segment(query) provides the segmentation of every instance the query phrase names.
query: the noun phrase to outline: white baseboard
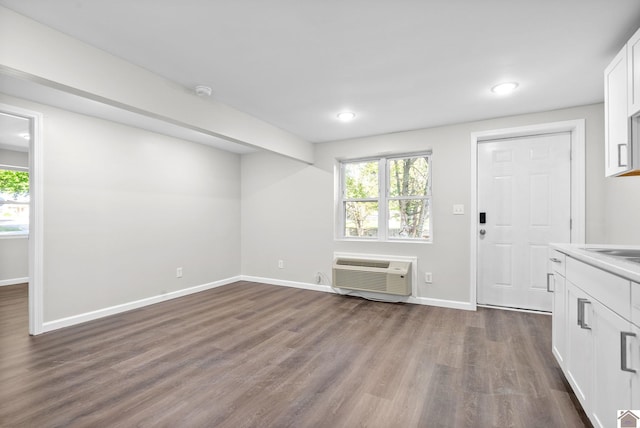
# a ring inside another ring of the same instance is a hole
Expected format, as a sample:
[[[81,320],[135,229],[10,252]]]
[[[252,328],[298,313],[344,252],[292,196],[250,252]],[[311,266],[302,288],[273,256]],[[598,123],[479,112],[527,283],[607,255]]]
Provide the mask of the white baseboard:
[[[285,286],[288,287],[304,289],[308,290],[325,292],[336,293],[330,286],[326,285],[320,285],[316,284],[274,279],[270,278],[258,277],[241,275],[241,280],[245,281],[263,283],[271,285]]]
[[[291,281],[260,277],[248,276],[242,275],[241,278],[244,281],[263,283],[273,285],[284,286],[309,290],[334,293],[337,293],[331,286]],[[476,305],[469,302],[455,301],[449,300],[410,296],[404,300],[407,303],[431,306],[465,310],[474,311],[476,310]]]
[[[176,291],[164,294],[138,300],[81,314],[46,322],[43,323],[43,333],[101,318],[135,309],[203,291],[236,282],[241,280],[240,276],[229,278]]]
[[[299,282],[269,278],[241,275],[172,292],[93,311],[43,323],[43,333],[116,314],[173,299],[240,281],[248,281],[315,291],[331,293],[336,293],[335,289],[328,285]],[[425,305],[466,310],[476,310],[475,306],[468,302],[454,301],[411,296],[406,299],[406,303]],[[17,283],[26,282],[21,279]]]
[[[469,302],[448,300],[423,297],[415,297],[411,296],[407,302],[410,303],[447,308],[465,310],[472,311],[476,311],[476,305]]]
[[[479,307],[491,309],[503,310],[508,311],[512,311],[526,313],[538,314],[545,315],[552,315],[552,312],[547,311],[535,310],[531,310],[518,308],[514,308],[494,305],[482,304],[478,304],[477,306]]]
[[[29,282],[29,277],[23,277],[21,278],[17,278],[2,280],[0,280],[0,286],[4,286],[20,284]]]

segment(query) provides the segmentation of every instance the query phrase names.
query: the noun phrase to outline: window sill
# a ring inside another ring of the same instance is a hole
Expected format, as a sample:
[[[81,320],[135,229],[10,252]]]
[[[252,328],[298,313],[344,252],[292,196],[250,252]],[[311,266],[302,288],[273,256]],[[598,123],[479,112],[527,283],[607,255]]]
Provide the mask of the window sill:
[[[26,239],[30,238],[28,233],[16,232],[15,233],[9,232],[3,232],[5,233],[0,233],[0,240],[5,239]]]
[[[385,243],[401,243],[428,244],[432,244],[434,240],[412,239],[392,239],[382,240],[374,238],[367,239],[365,238],[335,238],[335,241],[342,242],[362,242]]]

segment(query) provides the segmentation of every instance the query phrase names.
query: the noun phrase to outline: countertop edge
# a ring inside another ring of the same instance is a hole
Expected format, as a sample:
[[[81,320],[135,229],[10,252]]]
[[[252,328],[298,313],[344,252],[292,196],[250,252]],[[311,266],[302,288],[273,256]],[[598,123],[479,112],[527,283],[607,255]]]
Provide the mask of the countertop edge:
[[[551,243],[550,247],[568,256],[634,282],[640,283],[640,264],[629,262],[607,255],[589,251],[586,249],[593,248],[630,249],[640,249],[640,246],[630,246],[608,245]]]

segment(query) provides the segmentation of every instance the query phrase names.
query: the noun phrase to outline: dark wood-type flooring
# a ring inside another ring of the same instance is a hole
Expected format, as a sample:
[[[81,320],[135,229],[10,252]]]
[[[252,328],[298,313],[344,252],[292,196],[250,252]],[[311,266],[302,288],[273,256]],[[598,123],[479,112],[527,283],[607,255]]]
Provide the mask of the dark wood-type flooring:
[[[246,282],[241,282],[30,338],[27,333],[27,285],[0,287],[0,427],[467,427],[580,427],[588,424],[551,353],[551,320],[549,316],[481,308],[476,312],[403,304],[388,304],[318,292]]]

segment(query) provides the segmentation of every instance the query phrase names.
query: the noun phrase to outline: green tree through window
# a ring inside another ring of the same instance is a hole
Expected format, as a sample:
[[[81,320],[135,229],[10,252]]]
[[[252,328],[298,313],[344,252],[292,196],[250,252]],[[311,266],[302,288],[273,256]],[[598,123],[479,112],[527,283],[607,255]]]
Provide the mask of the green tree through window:
[[[5,170],[0,170],[0,194],[11,195],[15,200],[21,196],[29,196],[29,173],[25,171]]]
[[[389,179],[390,183],[389,190],[389,231],[391,236],[410,238],[427,239],[429,235],[428,224],[429,206],[429,188],[430,184],[429,175],[429,157],[414,157],[399,159],[393,159],[389,161],[390,170]],[[398,229],[393,227],[399,222]]]
[[[346,184],[345,189],[345,195],[347,200],[344,207],[345,211],[346,227],[345,232],[346,236],[355,236],[359,237],[370,236],[377,236],[378,226],[378,198],[379,192],[378,165],[378,161],[368,161],[366,162],[357,162],[345,164],[344,169],[344,176]]]
[[[0,169],[0,234],[27,234],[29,229],[29,173],[24,171]]]

